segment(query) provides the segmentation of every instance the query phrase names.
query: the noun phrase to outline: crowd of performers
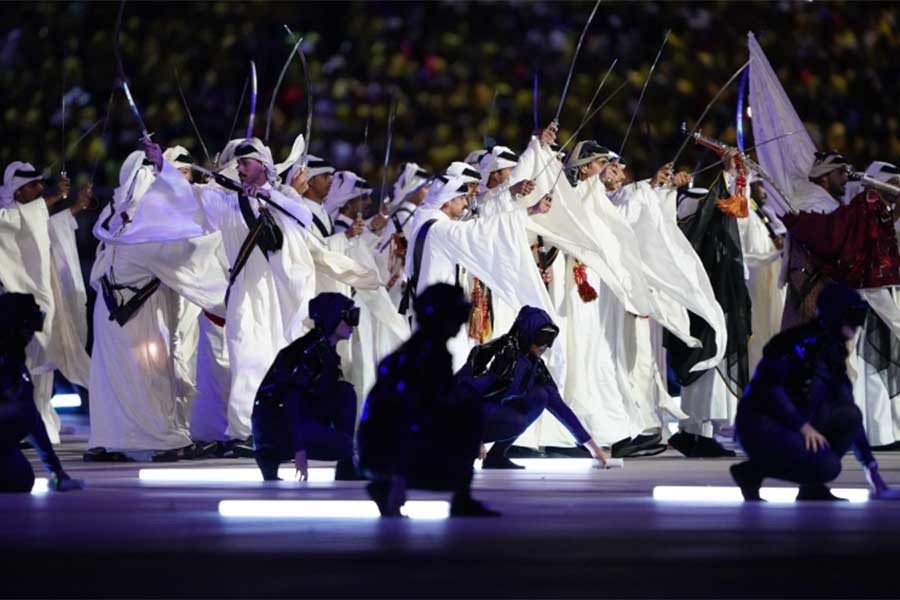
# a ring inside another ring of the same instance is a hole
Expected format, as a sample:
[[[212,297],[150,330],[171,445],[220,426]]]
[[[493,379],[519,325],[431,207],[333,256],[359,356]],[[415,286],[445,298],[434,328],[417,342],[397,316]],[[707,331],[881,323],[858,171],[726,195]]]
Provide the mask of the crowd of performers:
[[[480,455],[484,468],[519,469],[512,454],[541,449],[593,457],[599,469],[616,459],[657,454],[671,446],[690,458],[736,456],[716,439],[734,437],[749,459],[732,467],[732,475],[750,501],[766,476],[799,482],[801,499],[826,499],[845,452],[855,451],[877,496],[888,493],[870,448],[900,448],[900,390],[896,374],[900,311],[892,293],[900,278],[895,206],[899,170],[887,162],[873,163],[862,177],[836,152],[817,152],[756,40],[750,35],[750,94],[757,159],[695,134],[694,139],[718,151],[722,161],[704,189],[670,161],[646,178],[626,178],[626,159],[594,139],[558,146],[556,123],[535,132],[520,154],[503,145],[481,149],[431,174],[415,163],[405,163],[387,195],[373,206],[371,185],[352,171],[335,171],[326,158],[310,155],[303,135],[281,163],[253,133],[227,143],[210,171],[200,167],[183,146],[163,149],[148,138],[122,163],[118,186],[92,231],[100,243],[89,281],[96,291],[92,346],[87,353],[86,295],[74,246],[74,215],[91,200],[88,186],[69,209],[50,214],[47,209],[69,193],[65,180],[55,195],[43,195],[42,173],[24,160],[5,167],[0,205],[0,310],[22,325],[5,329],[0,366],[3,488],[29,489],[34,476],[18,449],[27,434],[60,489],[76,488],[54,454],[61,424],[50,403],[55,370],[90,393],[89,461],[167,461],[218,456],[254,458],[265,480],[277,479],[279,465],[288,460],[305,479],[309,460],[337,460],[337,479],[371,479],[368,491],[384,515],[398,515],[408,487],[451,490],[454,515],[498,514],[470,497],[473,463]],[[681,386],[680,405],[672,398],[667,373]],[[678,432],[669,436],[670,419],[678,420]]]

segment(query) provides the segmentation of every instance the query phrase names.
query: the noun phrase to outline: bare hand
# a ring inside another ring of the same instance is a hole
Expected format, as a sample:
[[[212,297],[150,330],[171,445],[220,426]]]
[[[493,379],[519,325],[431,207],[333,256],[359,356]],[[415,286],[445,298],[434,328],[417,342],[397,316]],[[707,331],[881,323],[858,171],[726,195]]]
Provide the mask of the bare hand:
[[[256,197],[257,195],[261,195],[260,189],[257,185],[249,183],[241,182],[242,194],[248,197]]]
[[[585,444],[593,456],[600,464],[601,468],[607,468],[609,458],[605,451],[592,439],[590,439]]]
[[[878,469],[877,463],[872,463],[865,468],[865,475],[872,491],[877,495],[885,492],[890,489],[881,476]]]
[[[691,174],[685,171],[680,171],[673,176],[672,183],[675,188],[683,188],[689,186],[691,182]]]
[[[365,228],[365,223],[361,218],[357,218],[353,223],[350,228],[346,229],[345,235],[348,239],[352,239],[362,234]]]
[[[309,472],[307,455],[305,450],[296,451],[294,456],[295,474],[295,478],[299,481],[308,481]]]
[[[533,192],[536,186],[534,181],[528,180],[523,180],[515,184],[510,187],[510,191],[515,195],[526,196]]]
[[[541,269],[540,274],[541,272],[541,278],[544,284],[548,286],[552,283],[553,279],[553,275],[551,269]]]
[[[63,199],[67,199],[68,196],[71,189],[71,182],[67,177],[63,176],[60,180],[57,186],[57,192],[61,197]]]
[[[379,211],[371,220],[369,226],[372,231],[376,233],[381,231],[385,227],[388,222],[388,216],[383,214]]]
[[[160,146],[154,143],[148,138],[144,137],[141,141],[145,155],[156,167],[158,171],[161,171],[163,167],[163,153]]]
[[[307,179],[307,169],[304,167],[298,169],[290,183],[291,186],[298,194],[303,195],[308,190],[309,186]]]
[[[721,158],[724,168],[727,172],[731,172],[735,170],[736,166],[735,159],[739,153],[738,149],[730,148],[724,152]]]
[[[658,169],[651,182],[652,187],[658,187],[671,185],[674,173],[673,171],[674,167],[674,162],[669,162]]]
[[[549,212],[552,207],[552,199],[550,195],[544,195],[539,201],[539,202],[528,208],[528,215],[545,214]]]
[[[87,184],[79,190],[76,202],[70,207],[70,212],[74,215],[76,215],[80,212],[88,207],[93,197],[93,188],[91,183]]]
[[[551,122],[546,128],[539,131],[539,136],[540,140],[543,145],[549,145],[555,143],[557,138],[558,126],[555,122]]]
[[[776,249],[781,250],[784,248],[784,237],[779,235],[780,236],[776,236],[773,240],[773,243],[776,248]]]
[[[809,423],[806,423],[801,427],[800,432],[804,439],[804,444],[806,449],[811,452],[815,452],[829,448],[829,441]]]

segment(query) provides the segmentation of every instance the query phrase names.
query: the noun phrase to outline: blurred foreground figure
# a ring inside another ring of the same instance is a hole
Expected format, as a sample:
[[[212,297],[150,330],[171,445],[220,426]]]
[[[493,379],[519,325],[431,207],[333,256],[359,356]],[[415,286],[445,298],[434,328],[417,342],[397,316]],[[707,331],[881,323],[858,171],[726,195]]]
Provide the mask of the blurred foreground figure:
[[[479,395],[484,416],[484,441],[496,442],[484,459],[482,468],[501,469],[522,469],[506,456],[506,452],[513,443],[546,409],[566,427],[578,445],[585,445],[602,468],[607,465],[607,456],[595,442],[568,405],[561,398],[557,385],[541,357],[559,335],[559,329],[545,311],[531,306],[523,306],[508,333],[473,349],[465,366],[458,375],[459,381],[470,383]]]
[[[842,456],[852,448],[866,472],[875,497],[889,494],[889,490],[879,474],[878,467],[863,429],[860,410],[855,405],[846,367],[848,344],[865,318],[867,307],[857,292],[833,282],[825,286],[818,296],[818,319],[780,333],[766,346],[759,366],[738,407],[736,430],[739,441],[750,459],[731,467],[732,476],[740,487],[745,500],[758,502],[760,485],[766,476],[800,483],[799,500],[836,500],[826,485],[840,474]]]
[[[264,378],[256,396],[252,416],[252,426],[256,461],[265,480],[277,480],[279,463],[293,458],[299,479],[308,480],[308,459],[337,460],[336,479],[353,478],[354,471],[352,462],[353,436],[356,417],[356,394],[352,385],[343,379],[341,360],[336,350],[337,342],[350,338],[359,321],[360,310],[343,294],[327,292],[316,296],[309,302],[309,313],[315,324],[312,330],[280,351]]]
[[[372,480],[367,489],[383,516],[399,516],[408,488],[453,491],[451,516],[496,516],[500,515],[470,497],[474,461],[478,454],[481,437],[481,412],[475,392],[467,385],[455,386],[447,342],[468,318],[470,307],[458,286],[440,283],[431,286],[417,296],[414,305],[418,327],[412,337],[379,365],[377,382],[367,398],[360,423],[359,434],[360,468]]]
[[[7,326],[0,334],[0,492],[30,492],[36,479],[30,464],[17,445],[26,436],[48,471],[52,474],[51,489],[65,491],[83,488],[83,481],[71,479],[65,472],[52,446],[45,427],[33,400],[34,388],[26,363],[25,348],[36,332],[43,328],[44,316],[31,294],[7,293],[0,296],[0,313],[5,316]]]

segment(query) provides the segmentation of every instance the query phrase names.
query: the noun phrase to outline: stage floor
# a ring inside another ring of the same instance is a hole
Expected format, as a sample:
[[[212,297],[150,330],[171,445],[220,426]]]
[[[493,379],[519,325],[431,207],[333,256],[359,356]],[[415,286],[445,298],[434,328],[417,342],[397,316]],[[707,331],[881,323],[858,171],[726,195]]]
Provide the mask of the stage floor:
[[[218,505],[223,499],[366,499],[363,482],[200,483],[139,481],[139,468],[217,469],[253,466],[250,460],[183,461],[173,464],[95,464],[80,461],[87,440],[82,430],[65,437],[60,455],[70,475],[87,480],[87,490],[69,494],[0,495],[1,596],[183,597],[346,596],[537,597],[587,596],[746,597],[752,596],[861,597],[899,595],[894,566],[900,553],[900,502],[744,505],[739,503],[659,502],[651,494],[656,485],[731,485],[727,469],[732,460],[688,460],[671,451],[655,458],[627,459],[622,470],[553,473],[541,468],[515,472],[477,472],[474,495],[504,513],[502,518],[428,520],[233,518],[219,516]],[[900,453],[878,455],[886,481],[900,484]],[[850,457],[836,486],[865,488],[862,472]],[[443,499],[446,495],[412,492],[412,499]]]

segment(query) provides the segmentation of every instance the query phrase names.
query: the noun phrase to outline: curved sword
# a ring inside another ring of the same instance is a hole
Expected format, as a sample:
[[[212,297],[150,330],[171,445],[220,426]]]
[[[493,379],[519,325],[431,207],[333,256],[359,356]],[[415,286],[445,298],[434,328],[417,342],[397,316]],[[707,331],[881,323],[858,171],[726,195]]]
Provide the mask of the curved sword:
[[[623,155],[624,149],[635,120],[641,105],[644,96],[653,73],[660,59],[663,50],[672,30],[667,30],[663,41],[647,75],[644,83],[636,106],[627,129],[618,153],[620,157]]]
[[[258,85],[256,65],[254,61],[250,61],[250,109],[247,126],[245,134],[245,138],[249,139],[253,136],[253,132],[256,113],[256,108],[258,93]]]
[[[130,110],[141,130],[142,137],[149,139],[150,135],[143,120],[137,105],[131,92],[122,59],[119,40],[122,26],[122,19],[126,0],[122,0],[117,17],[114,35],[114,44],[113,49],[119,75],[121,79],[121,83]]]
[[[573,74],[575,65],[586,34],[590,26],[600,4],[601,0],[597,0],[591,13],[587,21],[584,26],[578,41],[570,66],[564,87],[556,113],[552,122],[558,125],[560,116],[566,99]]]
[[[173,68],[173,72],[177,88],[185,110],[207,160],[209,165],[214,165],[211,157],[201,135],[183,91],[178,73],[177,68]]]
[[[380,198],[381,203],[385,204],[385,192],[389,163],[391,154],[393,131],[393,125],[397,110],[398,102],[396,98],[392,95],[387,124],[387,135],[385,153],[381,183]]]
[[[298,46],[297,53],[300,60],[303,71],[307,98],[307,116],[305,134],[304,141],[305,139],[304,149],[301,155],[300,164],[305,167],[306,163],[306,158],[309,152],[313,111],[313,93],[308,64],[302,48]],[[288,26],[284,25],[285,29],[292,38],[294,34]]]
[[[296,42],[292,48],[280,72],[270,100],[266,121],[265,136],[264,140],[268,145],[272,117],[275,103],[286,72],[294,56],[303,40],[302,36]]]

